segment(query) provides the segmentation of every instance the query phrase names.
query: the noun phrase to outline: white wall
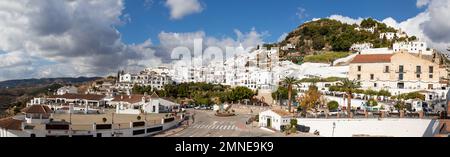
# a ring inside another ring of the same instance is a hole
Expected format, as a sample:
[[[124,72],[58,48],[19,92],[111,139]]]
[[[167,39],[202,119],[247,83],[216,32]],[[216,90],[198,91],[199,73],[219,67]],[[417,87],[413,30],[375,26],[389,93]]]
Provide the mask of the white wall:
[[[384,119],[380,120],[376,119],[304,119],[298,118],[298,125],[304,125],[310,127],[310,132],[314,132],[316,130],[320,131],[320,136],[328,137],[332,137],[333,129],[333,121],[336,125],[334,132],[334,137],[351,137],[357,134],[364,134],[374,136],[402,137],[417,137],[432,136],[433,129],[436,129],[435,124],[437,124],[434,120],[426,119]]]

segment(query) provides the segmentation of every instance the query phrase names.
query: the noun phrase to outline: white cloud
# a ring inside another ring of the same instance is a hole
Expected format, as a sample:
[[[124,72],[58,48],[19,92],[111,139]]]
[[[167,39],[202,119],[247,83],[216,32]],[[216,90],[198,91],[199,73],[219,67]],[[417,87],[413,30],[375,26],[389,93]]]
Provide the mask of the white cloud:
[[[194,48],[194,40],[198,39],[202,39],[202,51],[210,47],[216,47],[222,50],[223,53],[225,53],[227,47],[237,48],[241,46],[245,49],[249,49],[254,48],[258,45],[263,43],[263,39],[268,36],[268,32],[258,32],[254,27],[248,32],[242,32],[239,30],[235,29],[236,38],[228,37],[224,37],[220,38],[208,36],[204,31],[190,32],[181,33],[169,32],[161,32],[159,35],[160,45],[154,49],[156,50],[155,54],[159,57],[164,58],[164,62],[172,62],[171,58],[171,54],[174,48],[180,47],[184,47],[188,48],[192,55]],[[234,51],[230,54],[238,53]]]
[[[284,33],[278,38],[277,42],[281,42],[286,39],[286,38],[288,35],[288,33]]]
[[[397,21],[391,17],[389,17],[381,21],[383,23],[390,27],[392,27],[396,29],[399,29],[400,27]]]
[[[416,6],[419,8],[420,8],[429,4],[431,0],[417,0]]]
[[[153,6],[154,2],[154,0],[145,0],[144,3],[144,7],[147,9],[151,8]]]
[[[298,7],[297,10],[296,15],[299,19],[303,19],[309,16],[306,12],[306,9],[301,7]]]
[[[389,17],[381,21],[391,27],[403,30],[409,35],[418,37],[422,41],[428,42],[430,48],[436,49],[441,52],[447,52],[446,50],[450,45],[450,22],[447,20],[450,19],[450,1],[446,0],[418,0],[416,5],[419,7],[426,7],[425,11],[422,12],[417,15],[406,20],[398,22],[394,19]],[[345,23],[352,24],[357,24],[361,22],[363,18],[359,18],[355,19],[339,15],[333,15],[328,18],[337,20]]]
[[[165,6],[169,8],[170,9],[170,13],[171,19],[177,20],[182,18],[188,15],[196,13],[199,13],[203,11],[203,7],[198,0],[167,0],[165,4]]]
[[[447,20],[450,19],[450,12],[447,10],[450,10],[450,1],[446,0],[417,0],[417,7],[426,7],[425,11],[417,15],[402,22],[396,24],[392,22],[394,26],[396,25],[408,34],[411,35],[417,36],[419,39],[428,43],[430,47],[436,49],[441,52],[446,52],[446,50],[450,44],[450,22]]]
[[[115,26],[124,24],[130,17],[122,14],[124,7],[123,0],[94,1],[88,0],[15,0],[13,1],[0,1],[0,50],[2,51],[0,59],[0,80],[8,79],[21,78],[53,76],[81,75],[86,76],[102,76],[106,74],[114,73],[117,69],[126,67],[137,60],[145,60],[149,57],[157,60],[147,48],[136,48],[140,45],[130,45],[124,44],[121,40],[121,35],[115,27]]]
[[[356,19],[353,18],[340,15],[332,15],[327,18],[332,19],[339,21],[343,23],[349,24],[351,25],[356,24],[360,25],[359,24],[365,19],[360,17]]]

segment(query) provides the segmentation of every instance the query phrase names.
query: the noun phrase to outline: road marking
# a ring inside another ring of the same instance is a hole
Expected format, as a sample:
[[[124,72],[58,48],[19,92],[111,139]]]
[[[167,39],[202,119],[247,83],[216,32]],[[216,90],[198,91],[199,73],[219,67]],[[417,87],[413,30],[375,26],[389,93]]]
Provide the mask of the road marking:
[[[238,130],[238,129],[235,125],[234,127],[233,125],[232,130]]]

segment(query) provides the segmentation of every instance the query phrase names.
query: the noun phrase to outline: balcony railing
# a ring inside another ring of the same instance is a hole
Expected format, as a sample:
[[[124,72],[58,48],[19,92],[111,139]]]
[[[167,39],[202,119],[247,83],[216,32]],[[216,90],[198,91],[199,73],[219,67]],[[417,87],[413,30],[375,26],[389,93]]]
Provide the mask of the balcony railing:
[[[408,73],[404,70],[397,70],[394,72],[399,73]]]

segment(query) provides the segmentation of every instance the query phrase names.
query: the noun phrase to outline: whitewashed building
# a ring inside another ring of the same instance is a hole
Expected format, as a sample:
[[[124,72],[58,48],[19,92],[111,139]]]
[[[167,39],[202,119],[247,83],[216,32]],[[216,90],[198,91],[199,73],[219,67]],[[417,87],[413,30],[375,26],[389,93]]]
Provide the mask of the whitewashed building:
[[[401,38],[405,38],[407,37],[406,33],[400,31],[398,32],[390,32],[380,33],[380,34],[379,38],[382,39],[392,40],[396,38],[398,39]]]
[[[281,126],[285,125],[289,125],[292,118],[292,116],[289,112],[282,110],[269,110],[259,113],[259,126],[262,127],[278,130],[278,131],[281,130]]]
[[[116,86],[120,90],[125,91],[129,91],[133,88],[136,83],[136,85],[145,86],[149,86],[154,90],[161,90],[163,89],[165,85],[171,84],[173,83],[172,79],[169,75],[170,71],[165,67],[156,67],[158,68],[150,69],[146,69],[138,74],[123,73],[123,74],[119,73],[119,80]]]
[[[56,93],[57,95],[72,94],[77,94],[78,92],[78,88],[77,88],[73,86],[66,86],[59,88]]]
[[[350,49],[350,50],[358,52],[362,52],[361,51],[373,48],[373,44],[371,43],[356,43],[352,45]]]
[[[137,115],[147,113],[166,113],[176,111],[178,110],[180,105],[176,103],[160,98],[156,93],[155,93],[149,96],[147,95],[125,95],[127,96],[122,95],[116,96],[110,103],[110,105],[116,107],[116,113],[119,114],[133,114]]]
[[[426,42],[417,41],[413,41],[415,42],[398,42],[393,44],[393,51],[395,52],[406,51],[410,53],[426,55],[433,55],[434,52],[430,49],[429,50],[428,46]]]

